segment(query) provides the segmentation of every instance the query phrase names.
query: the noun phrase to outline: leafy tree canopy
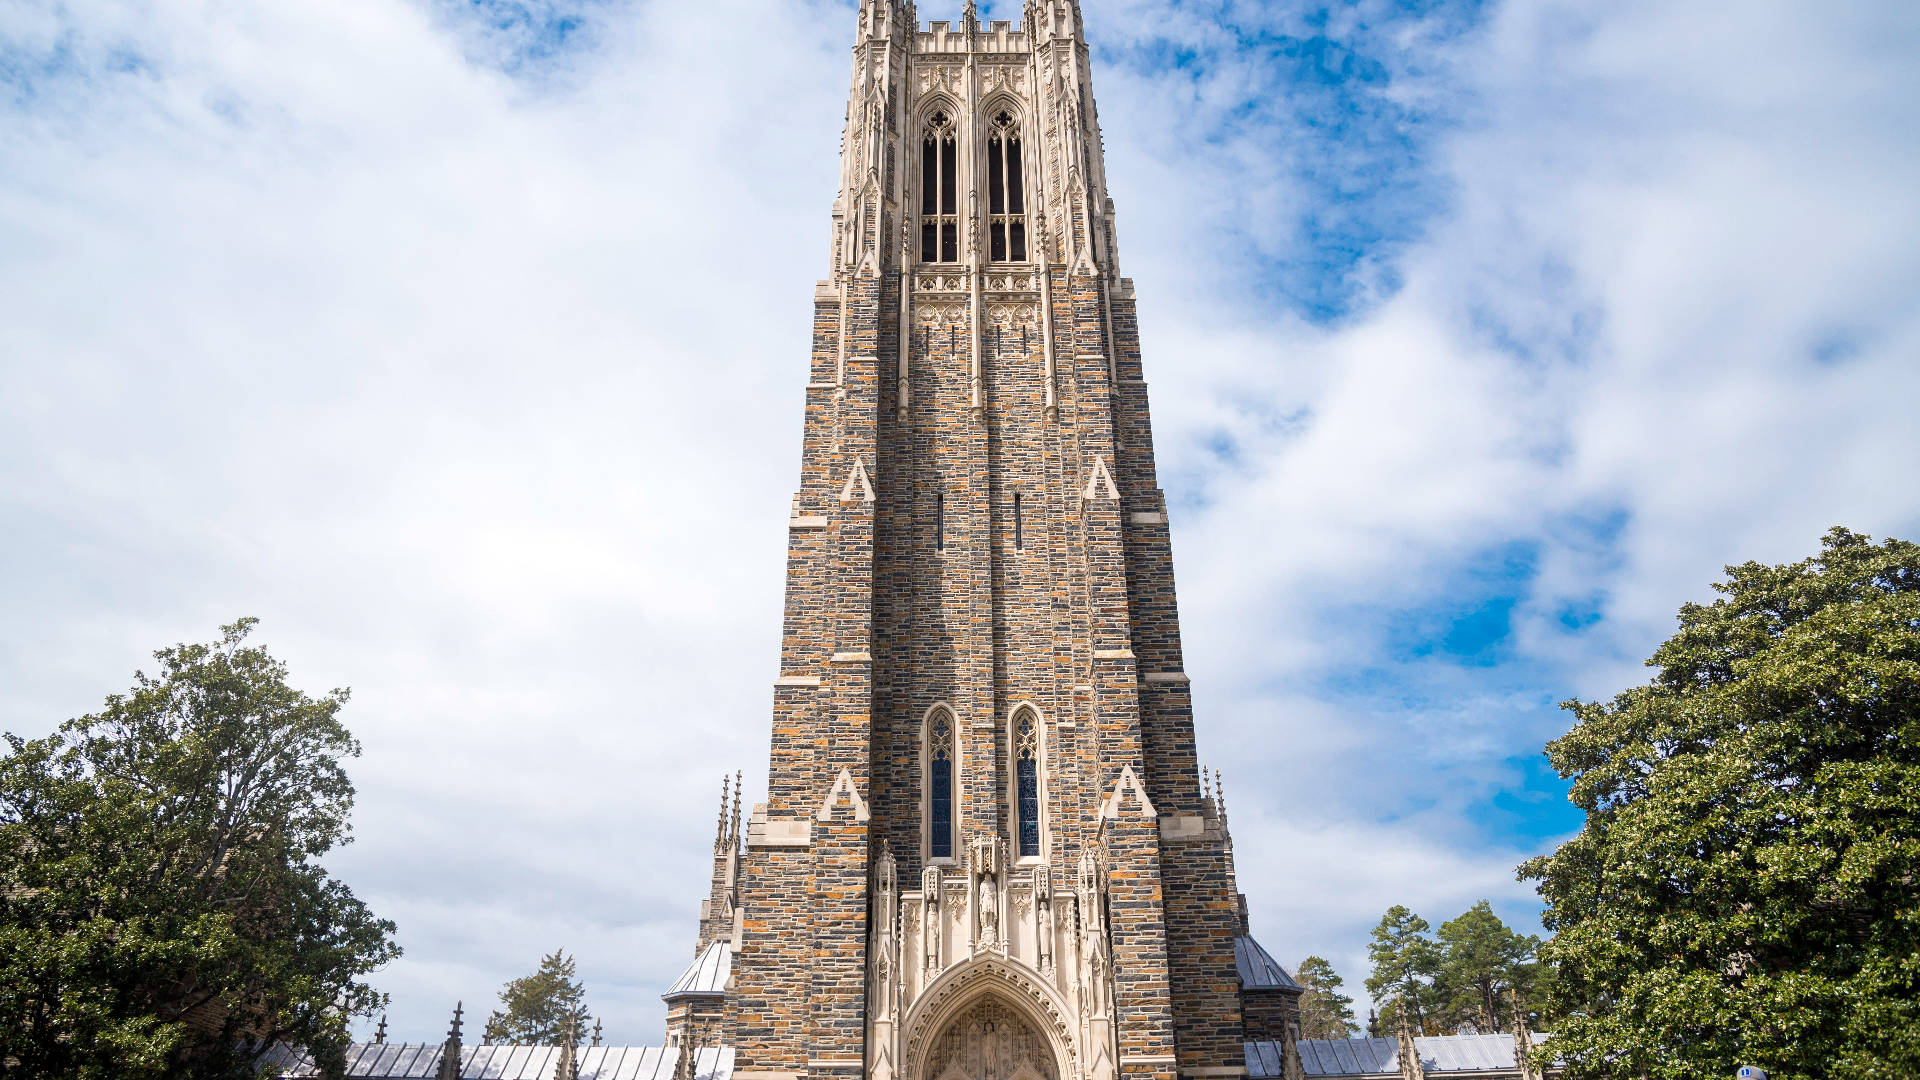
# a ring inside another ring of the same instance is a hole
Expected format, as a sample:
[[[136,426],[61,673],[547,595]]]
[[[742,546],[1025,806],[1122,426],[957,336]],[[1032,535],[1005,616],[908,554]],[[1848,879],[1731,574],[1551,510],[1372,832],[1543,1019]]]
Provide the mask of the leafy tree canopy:
[[[1301,961],[1296,971],[1296,979],[1305,990],[1300,997],[1301,1037],[1307,1039],[1347,1039],[1357,1036],[1360,1031],[1352,1006],[1352,997],[1338,993],[1344,982],[1327,960],[1318,956],[1309,956]]]
[[[252,1077],[265,1050],[280,1040],[309,1048],[323,1066],[339,1072],[349,1017],[372,1014],[384,1001],[361,978],[397,956],[392,923],[378,919],[315,860],[348,839],[353,789],[340,763],[360,750],[337,716],[349,696],[341,689],[316,699],[289,686],[286,667],[263,650],[243,645],[255,620],[225,626],[220,642],[162,649],[156,675],[137,673],[131,691],[107,698],[103,711],[68,722],[53,736],[31,742],[10,734],[0,766],[0,1059],[9,1075],[90,1078]]]
[[[1920,681],[1920,546],[1834,529],[1815,558],[1787,566],[1731,566],[1713,604],[1682,607],[1678,632],[1650,658],[1657,676],[1605,703],[1570,702],[1577,723],[1547,751],[1587,818],[1583,831],[1553,854],[1522,866],[1547,903],[1546,924],[1557,936],[1542,951],[1557,964],[1566,1000],[1580,1011],[1561,1024],[1550,1050],[1569,1062],[1571,1076],[1678,1080],[1727,1074],[1734,1064],[1757,1064],[1777,1080],[1892,1080],[1920,1075]]]
[[[492,1013],[485,1027],[486,1042],[493,1044],[522,1044],[555,1045],[564,1039],[571,1025],[574,1038],[579,1039],[592,1019],[584,1004],[584,988],[576,976],[576,960],[560,950],[542,959],[536,973],[509,981],[500,992],[501,1009]]]

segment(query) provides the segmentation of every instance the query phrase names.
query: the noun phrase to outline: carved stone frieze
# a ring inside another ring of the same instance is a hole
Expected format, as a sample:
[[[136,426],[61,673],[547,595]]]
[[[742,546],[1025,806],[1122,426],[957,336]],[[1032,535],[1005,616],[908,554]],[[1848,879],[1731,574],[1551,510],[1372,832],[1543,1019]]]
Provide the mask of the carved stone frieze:
[[[923,60],[919,67],[919,89],[922,94],[937,92],[944,92],[959,96],[963,76],[961,68],[957,64],[928,62]]]
[[[944,327],[964,324],[968,322],[968,305],[963,302],[922,302],[914,304],[915,323],[924,328]]]
[[[915,288],[917,292],[928,293],[939,292],[964,293],[968,291],[968,279],[964,273],[923,273],[916,276]]]
[[[992,303],[987,306],[987,317],[989,322],[1007,329],[1030,328],[1038,324],[1038,305],[1031,303]]]
[[[1024,67],[1011,65],[988,66],[981,72],[981,84],[985,91],[1008,91],[1024,95],[1026,83],[1026,73]]]

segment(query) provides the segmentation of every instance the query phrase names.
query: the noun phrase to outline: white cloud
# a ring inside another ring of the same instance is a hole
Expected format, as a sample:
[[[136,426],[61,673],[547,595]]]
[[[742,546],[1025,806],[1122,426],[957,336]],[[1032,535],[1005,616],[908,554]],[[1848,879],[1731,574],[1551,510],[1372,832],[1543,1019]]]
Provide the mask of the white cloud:
[[[556,945],[575,950],[613,1038],[658,1039],[658,993],[689,956],[718,774],[743,764],[759,786],[813,279],[822,274],[851,16],[835,3],[614,4],[587,9],[586,46],[514,75],[457,11],[382,0],[329,4],[14,4],[0,11],[0,266],[0,518],[6,526],[0,727],[31,733],[92,708],[155,648],[251,613],[305,685],[355,687],[361,839],[334,866],[400,926],[409,956],[385,975],[397,1034],[436,1037],[456,996],[473,1005]],[[1113,49],[1163,34],[1217,50],[1204,78],[1128,58],[1097,73],[1130,273],[1137,278],[1176,541],[1205,758],[1230,761],[1241,870],[1264,941],[1285,960],[1327,952],[1357,984],[1363,932],[1387,903],[1407,902],[1438,922],[1485,894],[1524,918],[1517,848],[1474,816],[1561,721],[1550,700],[1616,689],[1725,561],[1799,558],[1830,523],[1911,535],[1916,523],[1917,244],[1911,14],[1893,5],[1588,5],[1510,1],[1476,31],[1361,4],[1334,21],[1332,36],[1381,32],[1382,95],[1436,131],[1382,195],[1388,236],[1356,262],[1353,314],[1319,326],[1276,300],[1266,268],[1303,250],[1293,223],[1327,197],[1297,177],[1319,144],[1283,125],[1195,143],[1274,79],[1202,10],[1136,0],[1089,14]],[[1533,552],[1508,655],[1484,669],[1406,654],[1392,634],[1409,613],[1471,601],[1475,560],[1513,544]],[[1577,636],[1557,622],[1566,602],[1593,602],[1604,619]]]

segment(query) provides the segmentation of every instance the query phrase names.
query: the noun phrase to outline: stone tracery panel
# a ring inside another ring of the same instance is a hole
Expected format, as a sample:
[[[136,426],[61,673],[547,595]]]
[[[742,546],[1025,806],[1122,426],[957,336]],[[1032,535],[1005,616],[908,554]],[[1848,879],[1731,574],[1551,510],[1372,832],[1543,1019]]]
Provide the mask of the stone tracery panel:
[[[1017,1011],[993,996],[988,996],[955,1018],[933,1044],[922,1080],[1059,1080],[1059,1070],[1048,1041]]]

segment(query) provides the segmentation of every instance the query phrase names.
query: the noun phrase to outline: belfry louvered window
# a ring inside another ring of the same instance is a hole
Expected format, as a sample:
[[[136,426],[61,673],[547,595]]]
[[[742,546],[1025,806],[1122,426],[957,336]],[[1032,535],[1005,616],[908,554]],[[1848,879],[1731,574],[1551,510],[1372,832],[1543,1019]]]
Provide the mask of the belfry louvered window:
[[[1022,709],[1016,716],[1013,737],[1014,747],[1017,840],[1018,852],[1021,857],[1036,857],[1040,856],[1041,810],[1039,778],[1038,731],[1031,710]]]
[[[945,112],[936,112],[930,117],[923,141],[921,188],[921,261],[953,263],[959,261],[958,220],[958,180],[957,141],[953,122]]]
[[[954,733],[950,715],[943,709],[934,713],[928,720],[926,731],[926,783],[925,787],[928,858],[949,859],[953,857],[954,833]]]
[[[989,237],[990,260],[996,262],[1025,262],[1028,256],[1024,206],[1022,145],[1016,121],[1008,111],[1001,111],[993,117],[988,143]]]

